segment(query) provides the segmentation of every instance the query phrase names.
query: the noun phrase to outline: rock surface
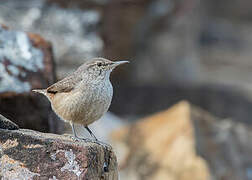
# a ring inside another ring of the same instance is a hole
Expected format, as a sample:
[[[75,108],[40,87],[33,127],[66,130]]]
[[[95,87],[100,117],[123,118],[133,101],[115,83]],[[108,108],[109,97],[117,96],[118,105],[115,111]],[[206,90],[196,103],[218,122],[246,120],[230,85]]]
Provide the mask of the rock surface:
[[[17,125],[5,117],[0,114],[0,129],[2,129],[15,130],[19,129],[18,125]]]
[[[60,125],[51,111],[50,106],[47,100],[31,93],[31,89],[41,88],[45,88],[54,82],[56,78],[55,77],[54,63],[51,44],[40,36],[35,34],[12,30],[0,25],[0,113],[10,119],[14,119],[15,123],[19,125],[20,127],[25,128],[33,129],[46,132],[50,131],[53,132],[58,132]]]
[[[190,115],[190,109],[188,103],[183,102],[168,110],[155,114],[129,126],[125,127],[113,132],[112,137],[118,156],[121,179],[129,179],[138,180],[142,179],[149,180],[147,179],[164,180],[162,179],[171,180],[206,180],[210,179],[210,175],[206,161],[197,154],[195,148],[195,138],[193,124],[192,126]]]
[[[20,179],[57,179],[66,180],[71,179],[75,180],[79,179],[98,180],[102,179],[107,180],[116,180],[118,179],[116,158],[111,148],[111,147],[99,145],[95,143],[89,143],[82,141],[75,142],[68,136],[61,136],[53,134],[47,134],[25,129],[15,130],[6,130],[0,129],[0,178],[3,179],[13,180]]]

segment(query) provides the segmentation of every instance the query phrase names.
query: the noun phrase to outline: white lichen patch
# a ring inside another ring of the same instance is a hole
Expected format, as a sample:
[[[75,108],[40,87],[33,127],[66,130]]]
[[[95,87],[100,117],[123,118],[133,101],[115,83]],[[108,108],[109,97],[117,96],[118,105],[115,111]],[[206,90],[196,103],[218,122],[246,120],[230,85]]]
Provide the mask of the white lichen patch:
[[[1,59],[0,61],[0,93],[3,92],[14,92],[18,93],[27,92],[31,90],[31,85],[27,82],[20,81],[20,80],[17,76],[11,75],[8,73],[3,65],[2,63],[1,65]],[[14,70],[13,67],[12,70]]]
[[[13,75],[18,76],[20,73],[19,69],[15,66],[11,65],[8,65],[7,68]]]
[[[56,155],[57,153],[63,151],[61,150],[57,150],[56,153],[50,155],[50,157],[52,160],[56,160]]]
[[[3,29],[0,25],[0,62],[6,60],[4,59],[8,59],[12,65],[14,65],[22,67],[27,70],[35,72],[39,69],[43,69],[44,68],[43,63],[43,55],[42,51],[32,46],[32,45],[27,35],[23,32],[7,30]]]
[[[76,157],[71,148],[70,151],[61,150],[57,150],[56,153],[55,153],[50,156],[52,160],[56,160],[56,156],[59,152],[63,152],[67,161],[63,167],[62,166],[61,171],[68,171],[73,172],[78,178],[81,174],[81,171],[79,166],[76,160],[75,159]]]
[[[32,172],[27,168],[25,166],[22,162],[17,161],[11,158],[6,155],[3,155],[0,160],[1,169],[1,173],[2,179],[11,180],[15,180],[19,179],[28,180],[33,179],[33,178],[35,175],[40,176],[40,174]]]
[[[72,149],[69,150],[71,151],[65,151],[65,157],[66,157],[68,161],[69,162],[65,164],[61,169],[61,171],[67,170],[70,171],[74,172],[78,177],[80,177],[78,176],[82,173],[81,172],[79,168],[79,166],[77,162],[76,160],[75,162],[75,155],[72,151]]]
[[[58,180],[54,175],[51,179],[50,177],[49,180]]]
[[[13,140],[8,139],[8,140],[4,142],[1,146],[4,150],[18,146],[19,143],[18,143],[17,139]]]
[[[27,92],[31,90],[31,85],[27,81],[20,80],[19,76],[25,79],[26,75],[25,71],[29,71],[36,72],[40,69],[44,69],[43,60],[43,53],[40,49],[33,47],[30,41],[28,35],[23,32],[7,30],[3,29],[0,25],[0,92],[15,92],[20,93]]]

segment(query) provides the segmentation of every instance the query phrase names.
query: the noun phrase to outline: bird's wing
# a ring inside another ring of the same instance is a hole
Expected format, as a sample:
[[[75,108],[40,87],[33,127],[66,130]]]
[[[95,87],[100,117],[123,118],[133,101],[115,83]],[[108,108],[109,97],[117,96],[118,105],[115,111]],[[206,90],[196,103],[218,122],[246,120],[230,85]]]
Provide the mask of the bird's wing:
[[[51,93],[54,94],[64,92],[68,92],[72,90],[76,85],[78,83],[81,81],[81,78],[77,76],[73,76],[75,75],[73,74],[69,76],[68,76],[65,78],[48,87],[47,89],[47,93]]]

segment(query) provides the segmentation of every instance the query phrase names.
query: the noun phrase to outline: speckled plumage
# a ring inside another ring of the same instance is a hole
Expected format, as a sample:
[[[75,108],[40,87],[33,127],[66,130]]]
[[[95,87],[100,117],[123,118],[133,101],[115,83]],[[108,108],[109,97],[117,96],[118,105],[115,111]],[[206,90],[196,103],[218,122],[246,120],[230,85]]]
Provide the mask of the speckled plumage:
[[[112,98],[113,94],[113,88],[111,83],[109,79],[111,71],[118,65],[127,62],[125,61],[114,62],[103,58],[95,58],[85,63],[77,69],[74,73],[70,75],[58,82],[43,90],[32,90],[43,94],[50,100],[52,108],[59,117],[63,120],[71,123],[75,123],[83,125],[86,127],[90,124],[97,120],[101,118],[103,114],[107,111],[111,103]]]

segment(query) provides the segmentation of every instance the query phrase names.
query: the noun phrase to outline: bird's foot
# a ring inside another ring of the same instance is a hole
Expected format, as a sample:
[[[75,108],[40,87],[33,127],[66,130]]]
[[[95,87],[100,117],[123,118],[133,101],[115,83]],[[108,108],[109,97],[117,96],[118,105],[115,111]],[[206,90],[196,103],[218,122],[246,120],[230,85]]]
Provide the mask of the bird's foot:
[[[95,143],[102,146],[106,148],[108,148],[112,149],[112,146],[104,142],[100,141],[96,139],[81,138],[81,140],[87,142],[91,143]]]
[[[83,141],[87,142],[91,142],[93,140],[89,139],[85,139],[77,136],[71,135],[70,136],[70,137],[73,141],[78,142]]]
[[[78,142],[83,141],[89,143],[95,143],[102,146],[107,149],[107,148],[112,149],[112,146],[107,143],[100,141],[96,139],[82,138],[75,136],[70,136],[70,137],[73,141]]]
[[[107,143],[97,140],[94,141],[94,142],[99,145],[102,145],[103,147],[112,149],[112,146]]]
[[[95,140],[86,138],[81,138],[82,141],[91,143],[95,143]]]
[[[81,140],[83,140],[78,137],[72,136],[71,135],[71,139],[76,142],[77,142]]]

